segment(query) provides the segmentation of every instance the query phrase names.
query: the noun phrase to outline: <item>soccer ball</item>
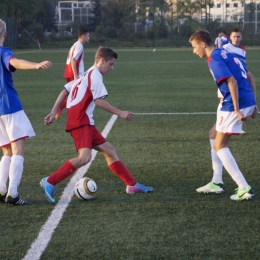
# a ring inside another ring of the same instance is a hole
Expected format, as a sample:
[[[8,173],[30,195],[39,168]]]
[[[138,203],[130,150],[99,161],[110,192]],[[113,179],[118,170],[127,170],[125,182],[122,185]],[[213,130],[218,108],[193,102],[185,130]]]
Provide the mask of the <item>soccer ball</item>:
[[[94,198],[96,194],[97,190],[97,186],[94,180],[90,178],[86,177],[82,178],[75,184],[75,186],[74,191],[76,196],[80,199],[83,200],[89,200]]]

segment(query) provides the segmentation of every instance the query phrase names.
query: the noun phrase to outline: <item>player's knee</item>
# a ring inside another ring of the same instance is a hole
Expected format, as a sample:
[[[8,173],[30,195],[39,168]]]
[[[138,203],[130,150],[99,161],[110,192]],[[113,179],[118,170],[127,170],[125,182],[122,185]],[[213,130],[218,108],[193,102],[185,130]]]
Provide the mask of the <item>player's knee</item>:
[[[109,150],[108,148],[106,152],[109,157],[116,157],[117,156],[115,148],[111,145],[109,148]]]
[[[78,157],[78,163],[80,166],[79,167],[83,166],[90,162],[91,158],[91,156],[85,156],[83,157]]]
[[[210,139],[214,140],[216,137],[216,130],[212,128],[209,132],[208,135],[209,135],[209,139]]]

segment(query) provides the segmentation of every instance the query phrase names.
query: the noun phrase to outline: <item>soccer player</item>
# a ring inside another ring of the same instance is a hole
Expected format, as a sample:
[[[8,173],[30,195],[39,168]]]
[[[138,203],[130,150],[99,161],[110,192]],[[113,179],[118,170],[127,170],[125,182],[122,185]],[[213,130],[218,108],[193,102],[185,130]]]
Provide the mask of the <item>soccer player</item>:
[[[223,46],[223,48],[230,52],[231,52],[242,62],[243,66],[246,66],[246,53],[245,48],[241,45],[240,44],[241,39],[242,41],[242,36],[240,30],[236,28],[235,28],[231,30],[230,38],[231,42]],[[213,177],[212,182],[215,183],[222,183],[222,174],[223,166],[221,161],[218,157],[213,147],[217,132],[216,129],[216,125],[214,125],[210,131],[209,134],[210,143],[211,147],[211,153],[213,172]],[[256,100],[256,89],[254,76],[249,72],[251,71],[247,71],[247,77],[248,79]],[[220,100],[219,107],[218,109],[221,109],[223,97],[220,91],[218,89],[218,96]],[[207,188],[206,191],[203,187],[198,189],[199,192],[207,191]],[[245,131],[241,129],[240,135],[245,134],[247,133]],[[215,192],[214,189],[210,189],[209,192]]]
[[[216,37],[215,42],[215,46],[216,48],[220,48],[221,46],[221,42],[222,44],[221,39],[221,35],[219,32],[218,37]]]
[[[66,84],[58,97],[50,114],[45,117],[45,125],[50,125],[53,121],[58,109],[63,101],[67,98],[67,116],[66,131],[70,133],[74,141],[75,147],[78,152],[78,156],[67,161],[56,171],[49,176],[42,179],[40,183],[43,188],[47,200],[55,205],[55,200],[54,196],[55,186],[63,180],[73,174],[77,169],[86,164],[91,160],[91,150],[94,149],[101,153],[105,156],[109,169],[119,177],[126,184],[126,192],[130,194],[151,192],[154,188],[144,186],[136,182],[132,175],[123,163],[119,159],[115,150],[98,131],[95,127],[93,117],[93,112],[96,104],[102,109],[118,116],[128,121],[132,120],[133,114],[128,111],[123,111],[113,106],[104,100],[108,94],[103,82],[103,76],[112,70],[116,59],[117,55],[113,50],[107,47],[100,47],[96,52],[94,65],[85,72],[81,77],[76,80]]]
[[[6,27],[6,23],[0,19],[0,97],[0,146],[3,152],[3,156],[0,163],[0,201],[15,205],[26,205],[27,201],[20,198],[17,190],[22,176],[24,159],[25,145],[25,139],[35,136],[35,134],[31,124],[23,109],[21,102],[13,85],[12,73],[17,69],[21,69],[25,70],[32,69],[46,69],[51,67],[51,61],[44,61],[40,63],[36,63],[15,58],[10,49],[2,47],[7,34]],[[9,176],[9,186],[7,190],[7,182]]]
[[[234,54],[230,53],[223,49],[214,49],[214,48],[211,36],[208,31],[200,30],[191,35],[189,41],[193,48],[193,53],[197,55],[201,58],[207,58],[208,62],[208,66],[211,72],[219,90],[223,96],[223,100],[221,108],[217,112],[216,128],[217,134],[213,146],[217,156],[227,171],[238,186],[234,195],[230,197],[233,200],[238,201],[252,198],[254,195],[254,191],[245,179],[228,147],[228,143],[231,136],[240,134],[243,122],[252,119],[256,116],[258,110],[257,108],[254,94],[247,78],[247,68],[242,63]],[[207,193],[212,192],[216,193],[224,191],[224,185],[222,181],[215,180],[213,175],[213,181],[198,189],[197,192]]]
[[[85,29],[80,29],[78,32],[78,41],[74,43],[70,49],[70,50],[67,57],[66,64],[63,76],[66,79],[67,83],[76,79],[84,73],[84,45],[89,42],[90,38],[89,32]],[[66,99],[61,105],[55,117],[57,121],[58,120],[59,120],[61,112],[66,106]]]
[[[220,45],[217,47],[219,48],[226,44],[230,42],[230,39],[224,30],[221,30],[220,33]]]

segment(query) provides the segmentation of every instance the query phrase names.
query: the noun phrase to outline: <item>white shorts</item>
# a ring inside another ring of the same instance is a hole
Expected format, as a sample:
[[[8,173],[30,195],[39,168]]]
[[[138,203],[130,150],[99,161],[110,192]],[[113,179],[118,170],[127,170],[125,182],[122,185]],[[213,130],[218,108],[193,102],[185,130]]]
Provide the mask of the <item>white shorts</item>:
[[[217,112],[216,130],[219,132],[221,132],[230,135],[239,135],[242,129],[243,122],[239,120],[235,112],[233,111],[222,111],[220,110],[221,106],[219,106]],[[253,113],[255,106],[256,105],[241,109],[240,108],[241,113],[246,116],[246,115],[251,114]]]
[[[35,133],[31,124],[28,118],[23,110],[14,113],[0,116],[0,147],[6,146],[15,141],[21,139],[34,137]]]

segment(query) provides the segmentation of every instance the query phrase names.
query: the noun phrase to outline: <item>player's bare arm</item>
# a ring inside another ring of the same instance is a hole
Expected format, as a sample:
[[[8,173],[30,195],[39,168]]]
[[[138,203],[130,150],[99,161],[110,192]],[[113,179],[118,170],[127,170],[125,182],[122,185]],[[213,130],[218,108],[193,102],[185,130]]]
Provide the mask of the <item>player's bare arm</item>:
[[[51,67],[52,65],[51,61],[44,61],[39,63],[27,61],[28,60],[23,60],[15,58],[14,58],[10,60],[10,66],[11,64],[14,68],[19,69],[27,70],[32,69],[47,69]]]
[[[240,121],[247,121],[253,119],[256,115],[254,111],[253,115],[249,114],[250,115],[243,115],[239,109],[238,100],[238,91],[237,82],[233,76],[232,76],[227,79],[228,86],[231,94],[231,95],[234,107],[234,111],[235,111],[237,116]],[[256,108],[257,110],[257,107]]]
[[[63,102],[67,97],[68,96],[68,92],[64,89],[65,90],[62,90],[57,99],[52,109],[51,113],[48,114],[44,119],[44,124],[48,126],[52,123],[59,108]]]
[[[101,98],[95,100],[95,104],[102,109],[106,111],[119,116],[119,117],[128,121],[131,121],[133,118],[133,113],[128,111],[123,111],[118,109],[107,102]]]
[[[243,117],[243,116],[240,111],[239,109],[238,98],[238,89],[237,82],[233,76],[232,76],[227,79],[227,83],[229,88],[233,103],[234,109],[235,113],[236,112],[237,116],[241,122]]]
[[[74,75],[74,79],[77,79],[78,77],[78,75],[76,65],[76,60],[72,59],[71,62],[71,67]]]
[[[256,90],[255,79],[253,75],[249,70],[247,73],[247,77],[251,87],[254,94],[256,100]]]

